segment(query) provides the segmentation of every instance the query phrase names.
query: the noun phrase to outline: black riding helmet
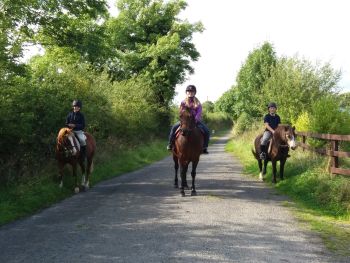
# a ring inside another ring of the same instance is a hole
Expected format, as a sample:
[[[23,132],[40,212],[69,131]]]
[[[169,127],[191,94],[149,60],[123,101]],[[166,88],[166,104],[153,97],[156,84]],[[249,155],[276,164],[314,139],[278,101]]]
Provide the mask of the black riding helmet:
[[[268,109],[271,107],[273,107],[277,109],[277,106],[275,102],[270,102],[268,105]]]
[[[196,94],[196,87],[193,85],[188,85],[186,89],[186,93],[188,91],[194,91]]]
[[[73,108],[74,106],[78,106],[78,107],[82,108],[82,102],[79,100],[73,100],[72,104]]]

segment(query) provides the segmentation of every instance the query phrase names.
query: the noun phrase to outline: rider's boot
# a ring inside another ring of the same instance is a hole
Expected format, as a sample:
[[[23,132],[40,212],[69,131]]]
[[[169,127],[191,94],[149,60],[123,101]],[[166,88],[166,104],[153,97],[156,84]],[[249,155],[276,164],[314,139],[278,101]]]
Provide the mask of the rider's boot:
[[[80,151],[80,157],[83,162],[85,162],[86,156],[86,144],[85,146],[81,146]]]
[[[267,146],[265,145],[260,145],[260,151],[261,149],[260,155],[261,156],[259,156],[261,160],[265,160],[267,156]]]

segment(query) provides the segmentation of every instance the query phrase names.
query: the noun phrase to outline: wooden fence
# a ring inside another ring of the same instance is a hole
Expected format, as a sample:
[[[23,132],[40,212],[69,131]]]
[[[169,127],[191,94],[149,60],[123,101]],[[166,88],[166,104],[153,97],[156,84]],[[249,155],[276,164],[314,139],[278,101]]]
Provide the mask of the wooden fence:
[[[339,151],[339,141],[350,141],[350,135],[346,135],[324,134],[320,134],[309,132],[296,132],[297,135],[302,137],[302,142],[298,142],[298,146],[308,150],[316,152],[320,154],[330,156],[331,158],[331,162],[329,166],[329,171],[334,174],[350,175],[350,169],[345,169],[339,168],[339,157],[350,157],[350,152]],[[307,137],[326,140],[330,142],[329,149],[325,148],[315,148],[311,146],[306,144],[306,139]]]

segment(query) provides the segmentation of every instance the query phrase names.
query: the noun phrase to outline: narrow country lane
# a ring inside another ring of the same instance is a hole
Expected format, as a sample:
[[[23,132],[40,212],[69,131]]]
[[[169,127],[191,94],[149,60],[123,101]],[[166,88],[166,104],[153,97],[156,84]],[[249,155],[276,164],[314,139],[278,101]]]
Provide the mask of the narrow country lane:
[[[209,148],[210,155],[202,155],[198,168],[197,181],[198,196],[192,198],[188,189],[186,197],[181,197],[178,189],[173,189],[173,163],[170,157],[139,170],[96,185],[88,192],[78,194],[33,216],[4,226],[0,228],[0,262],[107,262],[188,262],[337,262],[325,248],[318,236],[301,228],[288,209],[283,206],[283,202],[286,198],[277,194],[256,179],[241,175],[241,167],[238,161],[224,151],[224,146],[228,138],[223,138]]]

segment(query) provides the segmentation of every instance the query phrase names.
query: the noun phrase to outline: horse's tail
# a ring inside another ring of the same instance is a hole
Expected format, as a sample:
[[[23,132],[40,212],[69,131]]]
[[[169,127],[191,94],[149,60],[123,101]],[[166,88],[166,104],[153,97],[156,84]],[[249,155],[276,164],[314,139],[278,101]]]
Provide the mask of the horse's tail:
[[[256,155],[257,156],[255,151],[253,150],[255,149],[251,149],[253,155],[256,159]]]

